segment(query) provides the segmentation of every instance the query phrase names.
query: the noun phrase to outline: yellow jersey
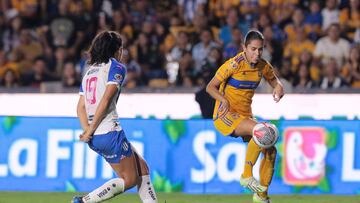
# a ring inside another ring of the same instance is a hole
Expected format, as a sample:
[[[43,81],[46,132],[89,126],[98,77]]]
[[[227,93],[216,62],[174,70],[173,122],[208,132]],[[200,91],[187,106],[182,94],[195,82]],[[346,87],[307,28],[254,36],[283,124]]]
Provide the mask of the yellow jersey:
[[[230,107],[229,112],[235,113],[247,117],[252,117],[252,112],[251,108],[252,98],[257,87],[262,77],[264,77],[268,81],[274,80],[275,76],[273,69],[270,63],[263,59],[261,59],[257,64],[251,64],[246,60],[245,53],[241,52],[234,57],[225,62],[217,71],[215,75],[216,78],[221,81],[220,90],[224,97],[229,101]],[[218,109],[221,104],[218,100],[216,102],[214,113],[214,119],[216,119],[218,114]]]

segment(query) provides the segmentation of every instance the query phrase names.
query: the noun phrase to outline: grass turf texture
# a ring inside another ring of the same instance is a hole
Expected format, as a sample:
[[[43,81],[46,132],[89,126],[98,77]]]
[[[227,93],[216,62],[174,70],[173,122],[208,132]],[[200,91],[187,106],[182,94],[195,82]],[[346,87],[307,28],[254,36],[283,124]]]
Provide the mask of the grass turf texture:
[[[252,196],[248,195],[191,195],[179,193],[158,193],[158,203],[206,203],[252,203]],[[80,193],[57,193],[35,192],[0,192],[0,203],[54,203],[71,202],[72,197]],[[356,196],[346,196],[324,195],[272,195],[272,203],[360,203],[360,195]],[[141,202],[137,194],[133,193],[126,193],[105,202],[135,203]]]

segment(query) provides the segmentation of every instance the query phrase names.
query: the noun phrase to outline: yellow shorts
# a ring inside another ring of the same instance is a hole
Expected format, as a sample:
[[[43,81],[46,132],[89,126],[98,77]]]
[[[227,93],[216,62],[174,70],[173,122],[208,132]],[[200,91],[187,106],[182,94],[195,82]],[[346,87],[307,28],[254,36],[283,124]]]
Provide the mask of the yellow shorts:
[[[249,116],[244,116],[237,113],[228,111],[226,115],[224,117],[220,118],[216,116],[214,119],[214,125],[217,130],[223,135],[226,136],[230,135],[234,132],[236,128],[240,123],[242,121],[247,118],[249,118]]]

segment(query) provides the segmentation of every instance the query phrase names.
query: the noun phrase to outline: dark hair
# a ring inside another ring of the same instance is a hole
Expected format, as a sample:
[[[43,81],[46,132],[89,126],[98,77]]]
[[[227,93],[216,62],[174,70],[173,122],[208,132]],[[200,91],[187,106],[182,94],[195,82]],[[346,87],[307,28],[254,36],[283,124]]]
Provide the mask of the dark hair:
[[[246,46],[251,43],[251,41],[255,40],[259,40],[264,41],[264,37],[262,33],[260,31],[256,30],[250,30],[246,35],[244,40],[245,44],[245,46]]]
[[[114,57],[116,52],[122,47],[122,42],[121,35],[118,33],[114,31],[104,31],[100,33],[99,33],[93,40],[88,52],[90,55],[90,61],[87,63],[91,65],[96,64],[106,63],[108,62],[110,58]]]

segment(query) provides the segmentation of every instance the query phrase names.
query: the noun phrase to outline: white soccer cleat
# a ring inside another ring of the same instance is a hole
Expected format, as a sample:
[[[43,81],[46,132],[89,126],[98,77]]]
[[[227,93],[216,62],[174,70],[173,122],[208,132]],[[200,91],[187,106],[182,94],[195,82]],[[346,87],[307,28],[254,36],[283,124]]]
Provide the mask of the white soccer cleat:
[[[268,189],[267,188],[266,186],[263,186],[253,177],[252,176],[248,178],[243,178],[241,175],[240,180],[240,184],[244,187],[245,187],[249,189],[253,192],[256,193],[260,192],[264,192]]]
[[[267,198],[265,199],[261,197],[256,193],[253,195],[253,203],[271,203],[270,198]]]

